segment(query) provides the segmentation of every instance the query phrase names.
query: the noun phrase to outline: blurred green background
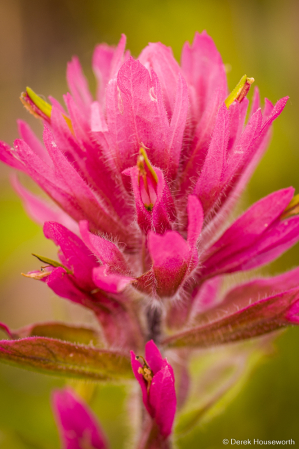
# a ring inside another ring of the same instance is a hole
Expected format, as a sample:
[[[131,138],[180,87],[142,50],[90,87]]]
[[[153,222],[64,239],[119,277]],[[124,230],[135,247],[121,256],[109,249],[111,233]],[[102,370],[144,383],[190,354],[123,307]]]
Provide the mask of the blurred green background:
[[[25,118],[41,136],[41,125],[28,115],[19,101],[19,94],[28,85],[45,96],[52,95],[60,100],[67,89],[65,78],[66,62],[75,54],[79,56],[93,90],[95,86],[91,71],[90,63],[94,46],[101,41],[116,45],[122,32],[127,35],[129,48],[135,56],[150,42],[160,41],[172,47],[175,57],[179,59],[183,42],[192,40],[195,32],[205,29],[212,36],[225,62],[232,68],[227,76],[231,90],[243,74],[254,77],[263,97],[267,97],[274,102],[286,95],[291,96],[286,109],[275,123],[273,140],[268,151],[252,179],[243,200],[245,206],[276,189],[292,185],[299,191],[299,143],[297,138],[299,110],[299,2],[295,0],[218,0],[201,1],[197,0],[109,0],[0,0],[0,138],[11,144],[17,136],[16,118]],[[291,328],[276,341],[277,352],[262,363],[253,373],[246,386],[232,403],[212,421],[204,424],[178,442],[178,448],[222,448],[222,438],[294,439],[299,445],[299,362],[298,357],[299,329]],[[37,268],[30,252],[50,255],[55,253],[53,246],[42,238],[41,229],[27,217],[9,182],[10,169],[0,165],[0,206],[1,210],[0,231],[0,320],[15,328],[37,321],[66,318],[72,322],[86,322],[92,319],[88,313],[55,297],[41,284],[21,277],[19,272]],[[62,385],[61,381],[45,376],[0,365],[0,449],[59,448],[58,438],[49,404],[49,395],[53,387]],[[124,401],[126,392],[123,388],[101,386],[92,404],[110,438],[112,448],[122,448],[128,429]],[[266,272],[277,273],[299,264],[298,245],[268,268]]]

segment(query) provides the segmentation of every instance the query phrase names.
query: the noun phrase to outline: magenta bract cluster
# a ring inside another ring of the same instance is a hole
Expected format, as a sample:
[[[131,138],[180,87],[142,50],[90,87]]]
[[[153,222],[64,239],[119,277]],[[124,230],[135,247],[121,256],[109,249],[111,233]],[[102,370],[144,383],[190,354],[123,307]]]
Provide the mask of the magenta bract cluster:
[[[274,106],[267,98],[261,110],[258,89],[255,87],[251,108],[246,97],[237,95],[229,104],[225,67],[212,39],[204,32],[195,36],[193,44],[184,44],[180,66],[169,49],[160,43],[149,44],[135,60],[125,48],[126,39],[123,35],[116,49],[103,44],[96,47],[93,58],[93,68],[98,84],[95,101],[91,94],[77,57],[68,64],[67,77],[70,93],[64,96],[65,108],[50,96],[51,106],[33,96],[29,89],[22,99],[26,106],[44,122],[43,143],[39,141],[26,123],[19,121],[20,138],[12,146],[1,142],[0,157],[3,162],[30,176],[53,202],[47,202],[27,190],[15,175],[13,183],[29,214],[44,227],[45,237],[52,240],[58,248],[58,261],[50,261],[40,270],[29,272],[28,276],[46,283],[57,295],[91,309],[99,320],[104,344],[110,350],[119,349],[127,358],[129,349],[145,356],[152,378],[150,386],[139,369],[142,365],[132,352],[133,371],[141,387],[144,405],[155,424],[162,441],[167,439],[171,433],[176,406],[173,369],[149,338],[154,337],[148,317],[155,308],[159,311],[159,331],[156,339],[163,350],[206,347],[255,337],[298,321],[299,300],[298,269],[272,279],[254,279],[223,293],[222,284],[227,274],[256,268],[272,261],[299,240],[299,219],[296,208],[298,202],[291,187],[272,193],[252,206],[231,224],[227,220],[269,142],[272,123],[284,109],[287,98],[280,99]],[[90,416],[68,390],[53,397],[60,425],[64,430],[76,425],[67,418],[68,407],[82,417],[76,431],[79,436],[84,422],[96,449],[106,447]],[[65,439],[65,448],[78,447]]]

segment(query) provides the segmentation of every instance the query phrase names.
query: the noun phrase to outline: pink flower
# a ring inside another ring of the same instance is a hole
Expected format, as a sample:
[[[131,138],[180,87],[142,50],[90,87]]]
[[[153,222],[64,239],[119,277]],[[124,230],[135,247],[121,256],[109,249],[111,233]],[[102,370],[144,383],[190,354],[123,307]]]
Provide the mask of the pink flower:
[[[227,220],[269,142],[272,124],[286,106],[287,96],[273,105],[268,99],[261,110],[258,88],[255,89],[247,121],[248,100],[245,96],[254,80],[244,75],[232,93],[228,93],[225,68],[212,39],[205,32],[196,35],[192,45],[184,44],[180,66],[174,59],[171,50],[160,43],[149,44],[135,60],[125,49],[126,40],[123,35],[116,49],[101,44],[95,49],[93,67],[98,83],[96,98],[92,97],[77,57],[68,64],[67,77],[70,93],[64,96],[66,110],[51,96],[48,104],[28,88],[21,98],[25,106],[44,123],[43,143],[39,141],[26,123],[19,121],[20,138],[12,146],[0,143],[0,160],[31,177],[53,202],[46,202],[25,189],[15,176],[12,182],[32,218],[44,225],[44,235],[58,246],[58,262],[37,255],[45,265],[41,270],[30,272],[26,276],[44,282],[58,295],[92,310],[100,323],[106,353],[84,349],[89,364],[96,357],[105,372],[87,374],[107,379],[119,374],[116,361],[121,356],[123,370],[127,377],[128,350],[142,353],[145,345],[145,364],[132,358],[133,371],[142,389],[143,402],[158,432],[161,448],[171,433],[176,406],[173,371],[167,360],[163,358],[151,338],[165,351],[172,347],[172,356],[179,358],[180,348],[185,348],[184,359],[187,363],[193,348],[213,346],[260,336],[290,324],[298,324],[299,304],[299,286],[296,270],[272,279],[253,279],[224,293],[220,288],[227,274],[248,270],[270,263],[299,240],[299,198],[291,187],[270,194],[253,205],[230,225]],[[18,360],[21,349],[28,355],[41,340],[26,331],[24,340],[1,343],[0,354],[3,360]],[[187,399],[188,368],[176,366],[180,381],[177,389],[181,404]],[[66,350],[65,344],[49,342],[62,357]],[[12,339],[24,336],[24,331],[17,333],[5,330]],[[53,325],[41,336],[52,338]],[[153,379],[145,381],[145,367]],[[37,366],[39,362],[32,358],[29,364]],[[54,370],[52,362],[45,370]],[[75,373],[83,373],[76,365]]]
[[[152,340],[146,343],[145,350],[145,360],[142,356],[137,356],[131,350],[131,361],[134,374],[140,385],[142,393],[143,403],[149,414],[158,428],[159,437],[166,439],[171,433],[176,410],[176,405],[175,382],[173,370],[167,359],[163,359],[159,350]]]
[[[74,394],[70,388],[65,388],[67,389],[54,391],[52,398],[52,402],[56,420],[60,433],[63,449],[81,449],[85,448],[96,449],[108,449],[106,438],[98,423],[96,418],[84,403]]]

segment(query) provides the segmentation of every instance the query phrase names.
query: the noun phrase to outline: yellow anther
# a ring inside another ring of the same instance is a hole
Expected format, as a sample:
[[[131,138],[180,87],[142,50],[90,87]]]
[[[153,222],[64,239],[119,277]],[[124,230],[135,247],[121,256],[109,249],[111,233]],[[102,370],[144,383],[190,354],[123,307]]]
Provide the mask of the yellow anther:
[[[26,87],[26,92],[27,93],[22,93],[20,98],[24,106],[36,117],[40,118],[37,112],[33,110],[32,106],[28,103],[28,99],[26,102],[26,94],[29,95],[28,96],[35,105],[44,115],[50,119],[51,117],[52,109],[52,105],[47,102],[34,92],[30,87]],[[74,134],[72,123],[69,117],[67,117],[64,113],[63,116],[72,134]]]
[[[139,168],[141,164],[143,167],[145,162],[148,169],[152,175],[155,181],[158,182],[158,178],[149,160],[146,152],[145,149],[141,148],[140,147],[138,160],[137,164]]]
[[[249,90],[251,85],[254,81],[254,78],[250,78],[245,75],[240,79],[240,80],[236,86],[226,99],[225,102],[227,108],[235,101],[241,102],[247,94]]]
[[[144,206],[148,211],[152,211],[156,200],[156,190],[158,181],[158,177],[151,164],[148,158],[146,151],[141,147],[139,153],[137,160],[138,176],[138,181],[141,191],[141,195]]]
[[[138,373],[142,375],[144,379],[147,383],[147,393],[149,393],[149,390],[152,382],[153,376],[153,372],[149,367],[143,356],[136,356],[136,360],[142,359],[143,366],[138,368]]]
[[[51,116],[52,106],[44,100],[38,95],[29,87],[28,88],[27,86],[26,91],[29,97],[36,106],[49,118],[51,118]]]
[[[289,217],[293,215],[299,214],[299,194],[296,194],[292,199],[289,204],[286,208],[281,216],[281,219],[284,219]]]

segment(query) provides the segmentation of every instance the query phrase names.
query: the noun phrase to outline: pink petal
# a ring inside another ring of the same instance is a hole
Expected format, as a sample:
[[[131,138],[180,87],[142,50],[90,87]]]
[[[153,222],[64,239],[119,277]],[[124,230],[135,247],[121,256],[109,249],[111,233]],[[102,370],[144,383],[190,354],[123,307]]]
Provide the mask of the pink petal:
[[[55,294],[63,298],[68,299],[73,302],[79,304],[97,311],[96,304],[92,302],[92,297],[89,297],[88,293],[83,291],[76,285],[75,280],[73,276],[67,274],[64,268],[60,267],[54,269],[50,275],[42,280],[44,282],[52,289]]]
[[[91,105],[91,131],[94,132],[103,132],[103,133],[108,131],[107,123],[106,122],[99,103],[94,101]]]
[[[46,221],[54,221],[61,224],[69,229],[76,234],[78,234],[78,227],[77,223],[62,210],[55,205],[50,205],[45,201],[38,197],[34,195],[26,189],[22,185],[18,180],[17,176],[12,176],[11,181],[14,188],[23,201],[24,206],[29,216],[35,221],[42,226]]]
[[[63,264],[73,271],[75,277],[82,287],[87,290],[93,290],[92,272],[93,268],[98,266],[97,260],[95,257],[85,245],[80,238],[63,226],[54,222],[47,222],[44,226],[44,231],[45,237],[52,240],[56,246],[60,247],[62,254],[60,257]]]
[[[92,97],[89,90],[88,86],[87,81],[84,75],[78,57],[73,57],[72,61],[68,63],[67,68],[67,80],[71,93],[79,107],[84,111],[88,111],[88,108],[92,102]]]
[[[180,196],[184,195],[189,189],[190,185],[194,185],[199,173],[200,173],[206,157],[210,143],[214,128],[216,119],[219,109],[225,98],[225,93],[220,90],[216,90],[213,94],[194,132],[191,139],[190,148],[184,148],[185,160],[182,161],[184,168],[180,181]],[[189,89],[189,96],[190,94],[190,87]]]
[[[134,375],[139,384],[141,388],[142,394],[143,403],[149,414],[153,417],[154,413],[154,412],[149,403],[149,400],[147,390],[147,385],[145,380],[144,379],[142,374],[138,373],[138,369],[142,367],[142,365],[137,359],[136,361],[136,356],[133,351],[130,351],[132,368]]]
[[[97,99],[101,104],[103,101],[105,92],[105,88],[110,78],[111,69],[111,65],[115,50],[114,48],[109,46],[106,44],[97,45],[94,51],[92,63],[93,70],[96,77],[98,86],[97,87]]]
[[[219,203],[216,205],[215,216],[210,224],[210,225],[214,231],[223,225],[238,200],[239,196],[232,186],[234,183],[234,179],[237,179],[243,168],[249,164],[256,147],[256,141],[261,132],[262,120],[261,110],[259,108],[250,119],[238,141],[228,157],[228,159],[224,176],[223,186]],[[236,189],[242,189],[246,186],[241,179],[239,184],[237,180]],[[207,229],[207,237],[209,238],[210,231]]]
[[[121,217],[122,223],[127,224],[129,220],[128,214],[132,213],[128,196],[121,185],[121,180],[116,177],[115,169],[113,173],[114,163],[110,166],[109,162],[112,158],[109,147],[98,144],[94,137],[94,133],[92,133],[89,121],[82,113],[75,103],[71,96],[67,95],[65,99],[70,115],[73,127],[77,141],[74,146],[72,141],[70,142],[73,147],[72,154],[78,154],[79,158],[75,157],[76,161],[80,163],[78,172],[85,181],[90,184],[98,195],[109,214],[117,219],[117,215]],[[60,125],[61,130],[66,124],[60,113],[60,122],[62,118],[63,122]],[[63,134],[68,135],[70,130],[65,130]],[[74,139],[69,134],[69,139]]]
[[[227,148],[227,158],[232,150],[233,151],[235,145],[243,131],[245,120],[249,102],[250,101],[245,97],[241,103],[235,101],[231,104],[229,108],[230,128],[230,133]]]
[[[174,386],[174,375],[172,367],[168,364],[167,359],[163,359],[159,350],[152,340],[147,343],[145,349],[145,359],[154,375],[148,392],[148,387],[147,383],[144,379],[142,374],[138,373],[138,369],[143,366],[136,358],[135,354],[131,350],[131,363],[134,374],[140,385],[144,404],[151,417],[154,418],[158,426],[160,434],[165,438],[167,438],[171,432],[173,422],[176,408],[176,398]]]
[[[263,111],[263,118],[264,116],[263,124],[265,124],[267,120],[268,119],[270,118],[274,109],[274,105],[273,104],[269,99],[265,98],[265,103]]]
[[[254,92],[252,100],[252,103],[250,113],[249,119],[260,107],[260,99],[259,90],[257,86],[254,87]]]
[[[219,298],[220,289],[223,283],[223,279],[221,276],[217,276],[209,279],[203,283],[199,290],[194,297],[190,309],[189,321],[192,323],[196,316],[205,311],[208,310],[216,305]],[[184,324],[182,321],[182,325]]]
[[[270,115],[265,119],[265,114],[263,117],[263,121],[261,124],[261,113],[258,109],[250,120],[244,132],[236,146],[234,152],[232,153],[227,165],[228,169],[225,174],[226,182],[226,186],[222,193],[222,200],[218,209],[222,209],[220,214],[215,218],[214,229],[222,224],[232,210],[246,185],[253,172],[264,153],[269,143],[270,134],[272,122],[278,117],[285,107],[288,97],[285,97],[278,101],[275,106],[271,109]]]
[[[210,36],[209,37],[205,31],[202,34],[196,33],[191,47],[189,43],[185,43],[182,53],[181,62],[182,70],[187,81],[189,83],[195,87],[197,96],[197,101],[199,105],[198,120],[207,106],[214,92],[219,89],[227,93],[227,86],[225,69],[220,55],[216,48],[214,43]]]
[[[14,151],[16,150],[4,142],[0,141],[0,160],[5,164],[11,167],[24,172],[27,173],[27,169],[25,163],[21,160],[19,159],[17,153]]]
[[[53,106],[54,107],[60,111],[61,113],[66,114],[64,107],[62,106],[58,100],[51,96],[48,96],[48,100],[49,99]]]
[[[22,120],[18,120],[17,122],[18,126],[18,131],[21,137],[34,152],[43,160],[49,164],[51,161],[48,154],[45,149],[45,148],[42,143],[36,136],[28,124]]]
[[[262,278],[255,279],[237,286],[227,292],[225,296],[219,305],[218,309],[222,308],[225,309],[228,313],[237,309],[243,308],[257,301],[262,298],[273,296],[291,289],[298,287],[299,283],[299,268],[295,268],[295,269],[274,277]],[[215,313],[212,310],[211,313]]]
[[[53,161],[55,168],[55,180],[59,180],[67,193],[75,203],[75,206],[78,211],[76,215],[81,214],[80,219],[84,219],[88,218],[93,228],[101,230],[103,232],[112,233],[116,232],[117,228],[122,227],[121,224],[116,217],[112,217],[110,211],[108,212],[101,204],[92,191],[76,170],[74,168],[67,160],[61,152],[54,140],[51,131],[45,126],[44,137],[44,141],[47,149]],[[120,229],[118,235],[123,235],[125,241],[126,239]]]
[[[55,168],[50,167],[41,160],[27,145],[23,140],[15,140],[15,150],[18,157],[25,165],[27,172],[50,197],[61,206],[63,210],[76,220],[89,218],[88,215],[92,214],[90,222],[93,228],[98,229],[102,227],[98,224],[94,223],[94,219],[101,216],[100,221],[103,225],[107,219],[110,224],[106,229],[108,233],[108,227],[112,233],[114,227],[111,223],[111,218],[103,209],[91,190],[59,150],[49,132],[45,136],[46,145],[55,164]],[[101,208],[103,213],[99,215]]]
[[[156,168],[155,171],[158,179],[157,188],[157,198],[152,211],[152,226],[156,233],[163,234],[167,230],[171,229],[171,223],[175,220],[176,216],[174,201],[170,192],[170,190],[165,180],[163,173],[160,169]]]
[[[146,343],[145,348],[145,358],[151,370],[153,371],[154,375],[163,368],[164,361],[158,348],[152,339]]]
[[[285,241],[284,238],[287,237],[287,243],[293,244],[296,237],[297,229],[297,225],[296,220],[291,219],[284,222],[276,221],[280,216],[293,197],[294,189],[288,188],[273,193],[264,198],[256,203],[235,221],[232,225],[208,251],[208,253],[205,257],[203,275],[210,273],[218,274],[222,272],[230,272],[247,263],[253,263],[255,267],[262,262],[257,260],[255,265],[255,259],[259,254],[271,249],[271,244],[277,243],[277,252],[280,253],[284,250],[279,245],[280,239],[282,245]]]
[[[147,69],[152,69],[157,74],[162,88],[165,105],[169,117],[171,117],[174,109],[176,87],[178,76],[180,72],[180,68],[173,56],[171,48],[167,47],[160,43],[150,43],[141,53],[138,59]]]
[[[184,278],[188,265],[190,257],[190,248],[186,241],[177,232],[169,231],[162,236],[150,232],[148,238],[148,247],[153,263],[153,270],[157,284],[157,292],[161,297],[166,296],[172,296],[176,291]]]
[[[87,221],[81,221],[79,224],[80,231],[82,239],[85,244],[95,256],[99,258],[102,263],[107,265],[117,272],[121,272],[123,273],[128,271],[127,263],[126,262],[124,256],[115,244],[104,238],[96,235],[89,232],[89,227]]]
[[[298,242],[299,238],[299,217],[297,216],[284,220],[271,229],[268,230],[263,237],[260,242],[253,246],[245,263],[242,263],[242,269],[247,270],[268,263],[277,258],[288,249]]]
[[[97,98],[99,102],[103,104],[105,93],[106,87],[110,79],[114,78],[119,69],[122,62],[127,58],[127,54],[124,54],[126,43],[126,37],[123,33],[119,43],[116,48],[109,46],[105,44],[101,44],[96,47],[93,55],[93,59],[92,64],[94,72],[98,82],[97,94]]]
[[[42,280],[59,296],[81,305],[90,309],[95,313],[102,327],[103,333],[109,347],[126,348],[124,349],[140,347],[143,338],[141,328],[138,320],[136,320],[136,315],[132,313],[128,310],[114,298],[110,298],[100,291],[96,291],[93,283],[93,291],[82,291],[77,284],[77,280],[72,276],[67,274],[63,268],[60,267],[55,269],[50,275]]]
[[[227,169],[225,173],[225,178],[226,182],[229,182],[236,172],[245,161],[249,161],[252,154],[252,149],[256,142],[255,142],[257,138],[261,132],[262,122],[262,114],[259,108],[253,115],[250,119],[243,132],[239,140],[230,154],[228,160]]]
[[[88,173],[86,173],[84,165],[84,157],[86,157],[86,152],[81,148],[72,132],[71,131],[65,120],[65,113],[62,113],[59,109],[54,106],[51,113],[51,131],[53,135],[53,140],[56,144],[59,149],[62,149],[63,154],[68,160],[76,169],[80,174],[87,182],[91,182],[88,178]]]
[[[177,175],[183,142],[183,137],[184,135],[189,105],[188,94],[188,88],[186,82],[183,77],[179,73],[176,90],[176,94],[173,113],[170,124],[169,131],[168,143],[169,153],[169,162],[168,175],[170,179],[175,179]]]
[[[114,293],[118,293],[122,291],[130,284],[136,279],[129,277],[114,273],[109,273],[109,266],[105,265],[104,266],[98,267],[93,269],[93,280],[97,287],[106,292]]]
[[[163,105],[162,94],[158,78],[154,72],[151,73],[151,78],[149,73],[140,62],[131,58],[120,67],[117,77],[117,84],[118,90],[114,92],[117,97],[119,112],[115,118],[118,124],[115,140],[118,147],[118,153],[119,163],[121,171],[136,164],[136,156],[140,147],[145,146],[149,157],[153,165],[166,169],[168,160],[165,151],[169,126],[166,112]],[[109,120],[110,113],[108,116],[108,125],[110,131]],[[109,111],[107,103],[107,115]]]
[[[69,204],[67,195],[64,191],[63,184],[60,177],[56,176],[53,171],[53,168],[42,161],[23,140],[17,140],[15,142],[15,153],[18,158],[24,165],[26,171],[40,187],[44,190],[58,203],[63,204],[62,208],[67,211],[71,211],[70,215],[74,214],[74,208]]]
[[[55,415],[64,449],[80,449],[84,447],[92,447],[95,449],[104,449],[108,448],[107,442],[102,430],[96,418],[92,412],[83,401],[76,396],[70,388],[66,388],[63,390],[56,390],[52,396],[52,403]]]
[[[203,211],[202,206],[198,199],[193,195],[189,195],[188,200],[188,204],[187,208],[188,212],[188,236],[187,240],[191,248],[195,247],[201,232],[203,224]]]
[[[154,418],[159,428],[161,435],[166,439],[171,433],[176,410],[176,397],[174,385],[174,378],[168,364],[155,375],[154,374],[149,394],[149,402],[154,411]]]
[[[88,133],[90,130],[90,107],[88,107],[88,112],[86,113],[78,106],[71,94],[67,93],[67,94],[63,96],[64,101],[67,107],[69,115],[72,125],[72,131],[77,140],[81,145],[88,141]]]
[[[205,213],[207,213],[217,199],[221,190],[225,168],[226,168],[226,153],[229,135],[229,113],[225,104],[220,107],[218,114],[212,138],[206,158],[198,181],[195,187],[194,192],[199,198],[202,204]]]
[[[188,220],[187,241],[191,249],[190,254],[190,259],[188,271],[190,272],[197,266],[198,262],[198,256],[197,243],[199,239],[202,229],[203,224],[204,214],[202,206],[197,197],[193,195],[189,195],[188,200],[187,208],[188,214]]]

